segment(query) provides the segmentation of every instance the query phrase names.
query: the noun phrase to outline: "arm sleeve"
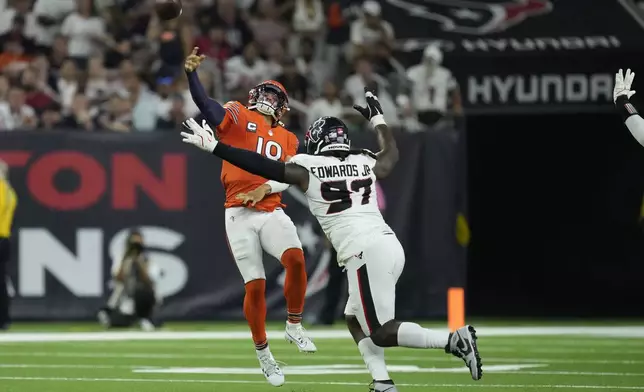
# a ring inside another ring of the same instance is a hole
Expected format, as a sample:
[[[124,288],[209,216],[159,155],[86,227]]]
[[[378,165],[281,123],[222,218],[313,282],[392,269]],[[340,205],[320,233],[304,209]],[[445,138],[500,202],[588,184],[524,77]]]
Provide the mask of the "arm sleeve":
[[[197,72],[187,72],[187,76],[189,84],[189,89],[193,100],[206,119],[211,125],[218,126],[223,122],[226,112],[223,106],[208,97],[206,92],[198,77]]]
[[[218,142],[213,151],[213,154],[231,163],[241,169],[270,180],[285,183],[285,162],[274,161],[252,151],[235,148],[220,142]]]
[[[626,96],[622,95],[616,99],[616,106],[622,116],[627,127],[633,136],[640,144],[644,146],[644,120],[638,113],[634,106],[630,102]]]
[[[288,161],[297,154],[297,152],[299,145],[299,141],[296,135],[289,132],[288,139],[288,144],[287,144],[285,161]],[[291,185],[270,180],[265,183],[271,187],[270,194],[280,193],[287,190]]]

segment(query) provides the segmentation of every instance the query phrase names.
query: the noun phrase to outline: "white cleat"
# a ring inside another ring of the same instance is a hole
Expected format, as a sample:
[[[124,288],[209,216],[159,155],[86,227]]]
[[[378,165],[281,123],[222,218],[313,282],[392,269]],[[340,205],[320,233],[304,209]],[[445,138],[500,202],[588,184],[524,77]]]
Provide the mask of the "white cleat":
[[[310,338],[307,335],[306,331],[301,324],[291,324],[287,322],[285,332],[285,340],[293,344],[296,344],[300,352],[311,353],[317,352],[317,348]]]
[[[272,386],[279,387],[283,385],[285,381],[284,374],[271,353],[268,349],[266,349],[261,351],[257,351],[257,355],[260,365],[262,371],[266,379]]]
[[[454,355],[464,360],[465,364],[469,368],[471,375],[474,380],[480,380],[482,376],[482,364],[477,345],[477,338],[475,329],[471,326],[467,325],[458,329],[450,335],[448,346],[446,348],[446,352],[450,352]]]

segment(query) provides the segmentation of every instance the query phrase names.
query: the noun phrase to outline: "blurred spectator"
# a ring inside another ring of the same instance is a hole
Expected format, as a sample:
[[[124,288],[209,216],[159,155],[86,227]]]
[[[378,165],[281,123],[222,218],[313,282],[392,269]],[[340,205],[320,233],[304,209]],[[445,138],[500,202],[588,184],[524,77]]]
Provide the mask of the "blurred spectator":
[[[125,80],[125,87],[128,93],[132,108],[133,124],[133,128],[138,131],[154,131],[157,123],[157,117],[159,98],[156,94],[149,89],[145,83],[143,83],[138,75],[134,75]]]
[[[266,48],[273,42],[282,42],[287,38],[288,28],[284,22],[279,19],[279,14],[274,0],[257,0],[257,16],[251,20],[250,25],[252,29],[255,41],[257,42],[260,48]]]
[[[147,38],[158,47],[158,54],[160,62],[157,73],[159,77],[169,76],[173,77],[178,75],[182,70],[183,62],[185,57],[192,50],[193,42],[193,35],[190,26],[183,18],[179,18],[168,21],[160,21],[156,14],[152,17],[148,27]]]
[[[73,99],[76,94],[79,90],[78,73],[76,64],[73,60],[69,59],[64,61],[61,67],[57,84],[57,91],[60,97],[62,107],[64,112],[67,113],[71,107]]]
[[[25,33],[25,21],[24,16],[17,14],[13,18],[10,30],[0,36],[0,43],[2,46],[2,53],[0,56],[0,69],[15,65],[24,66],[31,58],[35,53],[36,48],[34,40],[27,37]]]
[[[325,116],[331,116],[341,118],[343,117],[344,108],[340,98],[337,86],[331,81],[327,81],[324,85],[324,92],[323,96],[314,100],[311,104],[308,111],[307,125],[313,124],[313,123],[317,118]]]
[[[276,79],[284,86],[288,93],[292,107],[293,101],[298,101],[303,104],[308,103],[309,94],[308,90],[309,86],[307,79],[303,75],[299,73],[294,59],[288,58],[284,60],[282,66],[283,72]],[[292,128],[302,130],[306,129],[306,124],[301,123],[306,119],[295,113],[291,112],[289,115],[290,120],[288,124]]]
[[[74,96],[70,113],[64,117],[63,122],[65,127],[77,130],[92,131],[95,129],[95,118],[99,111],[95,108],[91,108],[88,97],[80,93],[79,93]]]
[[[225,67],[226,79],[226,88],[230,91],[240,88],[247,91],[255,85],[265,79],[269,72],[268,64],[259,57],[259,52],[256,43],[249,43],[244,49],[243,55],[235,56],[228,60]]]
[[[119,94],[114,94],[112,97],[104,107],[103,113],[100,114],[98,118],[98,125],[103,129],[110,131],[127,133],[132,131],[132,125],[133,121],[132,116],[132,107],[130,101],[125,97]]]
[[[44,47],[52,47],[54,43],[54,39],[60,34],[61,26],[66,16],[71,13],[76,9],[77,0],[35,0],[33,9],[33,13],[37,21],[36,36],[35,38],[38,45]]]
[[[43,81],[39,79],[37,70],[33,66],[24,70],[21,75],[20,84],[25,89],[26,99],[25,101],[27,105],[34,108],[37,112],[41,112],[46,108],[50,106],[53,102],[52,96],[45,91],[50,91],[50,90]]]
[[[37,119],[35,110],[26,104],[26,97],[24,89],[18,86],[12,86],[9,90],[6,101],[0,102],[0,129],[8,130],[21,129],[27,129],[34,128],[37,124]]]
[[[322,52],[316,52],[315,47],[315,42],[309,38],[303,38],[300,42],[300,55],[295,59],[297,68],[300,74],[307,75],[310,85],[310,93],[315,96],[320,95],[324,81],[328,79],[333,73],[333,69],[330,68],[332,63],[327,62],[315,55]]]
[[[37,32],[37,25],[36,16],[30,12],[31,4],[31,0],[13,0],[13,6],[5,9],[0,9],[0,36],[1,36],[9,32],[16,27],[16,22],[19,21],[22,25],[22,34],[32,42],[35,44],[35,40]]]
[[[224,64],[232,54],[232,49],[226,40],[225,31],[222,26],[217,25],[209,28],[207,34],[198,37],[196,41],[196,46],[200,48],[200,52],[207,56],[211,59],[216,62],[217,67],[223,69]]]
[[[424,50],[422,63],[410,67],[407,74],[411,85],[411,102],[413,109],[417,112],[419,120],[424,124],[429,125],[433,125],[447,114],[450,110],[460,114],[462,110],[460,94],[457,83],[449,70],[441,66],[443,57],[441,50],[435,45],[430,45]]]
[[[76,61],[78,66],[84,69],[89,57],[99,53],[106,38],[106,29],[104,21],[97,13],[96,7],[92,0],[77,0],[77,9],[66,17],[61,28],[61,34],[69,39],[68,48],[68,55]]]
[[[166,116],[160,117],[158,122],[157,127],[164,130],[172,130],[181,129],[181,125],[184,120],[188,117],[185,111],[185,102],[183,96],[179,94],[174,94],[169,98],[170,106]]]
[[[68,42],[66,38],[62,35],[58,35],[53,39],[52,48],[48,57],[50,69],[56,78],[60,69],[65,61],[68,57]]]
[[[301,37],[308,37],[313,38],[320,33],[321,33],[325,22],[325,16],[322,1],[320,0],[295,0],[292,22],[292,26],[295,33]]]
[[[199,24],[202,31],[206,31],[210,26],[219,25],[225,30],[226,41],[231,48],[234,54],[240,54],[249,42],[253,41],[253,34],[247,23],[239,14],[234,0],[217,0],[216,6],[206,9],[199,13]]]
[[[42,114],[42,118],[40,124],[40,128],[44,130],[52,130],[60,128],[63,126],[62,122],[61,109],[59,105],[53,104],[46,108],[45,108]]]
[[[5,75],[4,74],[0,74],[0,102],[5,101],[7,98],[10,87],[10,82],[9,78]]]
[[[100,103],[107,99],[111,93],[107,78],[107,72],[103,64],[103,57],[101,56],[91,57],[88,64],[87,77],[85,84],[85,93],[88,99],[93,103]]]
[[[282,64],[285,59],[285,51],[281,43],[277,41],[273,41],[275,42],[271,42],[266,50],[267,58],[267,64],[268,70],[267,79],[274,79],[282,73]]]
[[[345,82],[345,90],[353,100],[354,104],[365,105],[364,92],[364,87],[369,87],[375,89],[386,117],[387,123],[392,126],[399,125],[397,109],[392,97],[386,90],[387,84],[386,80],[381,76],[373,72],[370,61],[365,58],[362,58],[357,61],[355,66],[356,72],[347,78]]]
[[[394,31],[392,25],[381,18],[381,6],[376,0],[368,0],[363,3],[362,11],[364,16],[351,24],[350,40],[352,46],[350,49],[350,58],[354,59],[358,56],[372,56],[379,44],[384,44],[391,48],[394,46]]]

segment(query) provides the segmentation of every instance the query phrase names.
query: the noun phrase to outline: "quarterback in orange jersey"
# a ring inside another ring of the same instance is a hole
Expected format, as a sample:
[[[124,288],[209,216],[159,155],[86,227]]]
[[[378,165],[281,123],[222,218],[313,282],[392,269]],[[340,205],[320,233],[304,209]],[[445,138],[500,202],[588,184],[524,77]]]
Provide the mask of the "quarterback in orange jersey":
[[[266,378],[271,385],[280,386],[284,383],[284,376],[269,349],[265,328],[266,309],[265,292],[265,272],[262,259],[262,249],[279,260],[286,270],[285,293],[288,315],[285,334],[286,340],[297,345],[301,352],[316,352],[316,347],[301,324],[307,281],[304,256],[295,225],[283,211],[280,194],[288,185],[265,179],[247,172],[227,162],[223,162],[221,177],[226,193],[225,212],[227,238],[231,251],[245,284],[244,313],[250,327],[260,365]],[[286,161],[297,153],[298,143],[297,137],[283,127],[280,119],[288,109],[288,96],[283,86],[278,82],[269,80],[261,83],[250,91],[248,106],[236,101],[221,105],[208,97],[198,78],[196,70],[205,57],[195,48],[184,62],[192,98],[209,124],[216,126],[217,137],[230,145],[255,152],[275,161]],[[255,203],[254,196],[258,191],[269,195]]]

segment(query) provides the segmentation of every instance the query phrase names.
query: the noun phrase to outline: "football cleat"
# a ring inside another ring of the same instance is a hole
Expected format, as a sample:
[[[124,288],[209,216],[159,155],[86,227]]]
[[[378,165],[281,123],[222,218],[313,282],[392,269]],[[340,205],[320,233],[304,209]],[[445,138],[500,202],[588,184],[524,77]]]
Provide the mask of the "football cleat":
[[[472,326],[466,325],[451,333],[448,340],[448,344],[445,350],[447,353],[451,353],[455,356],[464,360],[465,364],[469,368],[471,375],[474,380],[480,380],[482,376],[482,363],[477,345],[476,331]]]
[[[257,352],[257,356],[260,364],[261,369],[266,379],[272,386],[279,387],[283,385],[285,381],[284,375],[281,369],[274,358],[271,352],[267,349]]]
[[[370,392],[398,392],[398,391],[395,385],[392,380],[384,381],[379,381],[373,380],[369,387]]]
[[[317,352],[317,348],[310,338],[307,335],[306,331],[301,324],[291,324],[287,322],[285,332],[285,340],[292,344],[297,345],[299,352],[312,353]]]

